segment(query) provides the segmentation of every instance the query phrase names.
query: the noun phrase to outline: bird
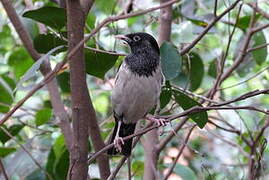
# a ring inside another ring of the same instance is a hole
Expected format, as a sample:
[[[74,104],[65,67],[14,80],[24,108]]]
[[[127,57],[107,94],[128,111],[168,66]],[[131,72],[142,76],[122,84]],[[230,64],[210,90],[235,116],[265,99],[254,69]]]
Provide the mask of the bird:
[[[114,144],[113,148],[108,149],[107,154],[112,155],[121,154],[127,157],[131,155],[133,138],[123,141],[123,137],[129,136],[135,132],[136,125],[139,120],[144,118],[162,126],[166,124],[164,119],[155,117],[148,114],[159,102],[159,98],[164,77],[162,73],[160,58],[160,50],[157,42],[153,36],[147,33],[140,32],[123,35],[116,35],[115,38],[119,39],[129,46],[131,52],[126,56],[117,72],[115,79],[115,85],[112,90],[111,98],[112,106],[115,122],[115,126],[111,137],[110,138],[109,142]]]

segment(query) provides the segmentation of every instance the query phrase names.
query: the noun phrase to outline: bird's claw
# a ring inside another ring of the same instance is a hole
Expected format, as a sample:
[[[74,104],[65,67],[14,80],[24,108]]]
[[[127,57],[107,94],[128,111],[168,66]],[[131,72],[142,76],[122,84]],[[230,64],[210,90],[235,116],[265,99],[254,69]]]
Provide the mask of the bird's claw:
[[[118,152],[122,152],[122,145],[124,145],[124,143],[123,138],[119,137],[116,137],[114,140],[114,145],[116,149]]]
[[[162,126],[166,126],[167,123],[165,119],[161,118],[156,118],[151,116],[147,116],[146,119],[148,119],[148,120],[153,122],[159,126],[161,125]]]

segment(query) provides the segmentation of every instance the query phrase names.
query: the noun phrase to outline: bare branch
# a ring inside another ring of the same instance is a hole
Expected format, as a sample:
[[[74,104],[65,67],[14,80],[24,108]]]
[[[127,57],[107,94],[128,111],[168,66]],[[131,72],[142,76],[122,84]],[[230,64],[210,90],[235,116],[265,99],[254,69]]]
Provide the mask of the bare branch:
[[[4,165],[2,161],[2,159],[0,159],[0,166],[1,172],[3,175],[5,180],[9,180],[9,178],[5,169]]]
[[[256,77],[258,76],[269,69],[269,67],[267,67],[263,69],[258,72],[245,80],[235,84],[222,88],[217,89],[220,90],[222,90],[235,87],[245,83],[249,81],[250,80],[251,80]]]
[[[34,50],[33,44],[29,35],[25,28],[21,22],[13,6],[12,5],[12,1],[6,0],[1,0],[2,3],[8,16],[20,38],[23,44],[31,56],[35,61],[39,59],[41,57],[35,49]]]
[[[122,157],[120,161],[117,165],[115,169],[112,171],[110,175],[107,179],[107,180],[111,180],[115,179],[116,176],[119,171],[124,164],[124,163],[127,159],[129,157],[123,156],[125,157]],[[134,140],[132,148],[134,148],[137,144],[139,141],[141,136],[139,136]]]
[[[175,135],[174,132],[170,132],[166,137],[161,140],[158,146],[158,150],[157,148],[158,153],[160,153],[170,141]],[[183,120],[179,122],[181,123],[178,123],[174,129],[175,132],[179,131],[188,120],[188,118],[184,117],[186,118],[182,119]]]
[[[214,25],[225,15],[233,9],[235,8],[235,6],[242,0],[236,0],[233,4],[222,13],[218,16],[213,19],[207,26],[202,33],[198,35],[196,39],[192,41],[192,43],[190,44],[182,50],[181,50],[180,54],[183,55],[187,53],[201,40]]]
[[[218,0],[215,0],[214,5],[214,14],[215,18],[217,15],[217,10],[218,4]]]
[[[253,91],[252,94],[247,93],[239,97],[229,101],[220,103],[218,106],[218,104],[216,105],[205,107],[196,106],[182,112],[178,114],[174,115],[162,116],[157,116],[159,117],[167,119],[167,121],[172,121],[172,120],[192,114],[196,113],[201,112],[212,110],[234,110],[238,109],[245,110],[252,110],[264,113],[269,115],[269,111],[259,109],[255,107],[251,106],[236,106],[222,107],[218,107],[221,106],[226,105],[233,102],[241,100],[261,94],[269,92],[269,89],[264,89],[266,90],[257,91]],[[153,125],[155,126],[152,126],[137,132],[129,136],[124,137],[123,140],[125,141],[133,137],[144,134],[149,131],[151,130],[160,127],[157,125]],[[97,152],[91,157],[90,158],[88,162],[89,164],[101,154],[105,152],[114,145],[113,143],[106,146],[101,150]]]
[[[208,128],[205,129],[207,129],[207,133],[208,132],[214,136],[215,137],[228,144],[233,147],[236,147],[240,152],[241,153],[246,157],[248,157],[248,155],[241,146],[231,141],[226,139],[222,136],[218,134],[213,132]]]
[[[47,86],[55,115],[59,120],[59,125],[65,137],[66,143],[68,148],[70,148],[71,144],[71,135],[72,133],[71,128],[69,124],[69,117],[64,107],[64,104],[62,103],[58,88],[57,83],[55,79],[53,79],[49,84],[48,82]],[[36,62],[42,56],[33,48],[33,43],[28,33],[19,18],[14,8],[9,0],[1,0],[2,3],[6,11],[22,42],[31,56]],[[27,99],[31,97],[34,93],[36,91],[45,85],[46,84],[41,82],[33,89],[34,91],[30,91],[28,94],[27,98],[22,99],[17,105],[13,108],[1,119],[0,124],[4,123]],[[51,68],[49,63],[41,65],[41,71],[44,76],[51,73]]]
[[[89,12],[91,8],[94,3],[94,0],[80,0],[81,7],[83,7],[84,12],[86,18],[87,16],[87,15]]]
[[[256,11],[266,18],[269,19],[269,14],[265,12],[257,6],[257,3],[247,3],[247,5],[248,5],[254,9]]]
[[[249,53],[253,51],[267,47],[269,44],[269,43],[265,43],[267,44],[263,44],[252,48],[247,49],[246,53]]]
[[[243,4],[240,4],[236,19],[235,26],[234,26],[232,31],[230,35],[229,35],[227,47],[224,55],[219,63],[218,74],[216,80],[212,89],[209,94],[209,98],[212,99],[213,99],[214,96],[217,90],[220,85],[221,81],[221,78],[223,74],[225,65],[225,62],[229,52],[230,47],[234,33],[235,33],[236,25],[238,23],[240,16],[240,14]]]
[[[88,140],[89,134],[95,150],[97,151],[103,148],[105,145],[102,139],[96,117],[96,114],[88,91],[86,79],[86,72],[84,56],[84,48],[79,48],[74,54],[73,56],[68,56],[70,71],[71,103],[72,101],[72,122],[74,135],[72,147],[70,153],[70,171],[69,175],[71,180],[82,180],[87,179],[88,173],[87,159],[88,151]],[[84,39],[84,31],[85,17],[83,9],[80,4],[80,0],[76,0],[72,1],[67,1],[67,17],[68,43],[68,52],[72,51],[77,45],[80,42]],[[106,156],[101,156],[97,158],[97,163],[99,167],[99,171],[101,176],[101,179],[105,179],[109,176],[110,172],[108,157]]]
[[[159,9],[170,5],[179,1],[180,0],[172,0],[162,5],[144,10],[143,11],[135,12],[130,14],[117,16],[108,17],[103,21],[88,35],[75,46],[68,54],[64,59],[62,62],[58,63],[54,69],[44,77],[43,81],[39,83],[22,99],[7,113],[5,115],[0,121],[0,125],[7,121],[18,108],[23,105],[25,101],[26,101],[38,90],[44,86],[53,79],[65,64],[67,61],[67,59],[71,59],[71,58],[81,47],[87,41],[98,32],[103,27],[109,24],[109,23],[124,19],[131,17],[142,15]],[[1,0],[4,1],[9,1],[7,0]]]
[[[186,136],[183,142],[184,143],[180,145],[178,154],[177,155],[172,165],[169,169],[166,175],[165,174],[164,180],[167,180],[172,173],[174,168],[175,168],[176,164],[177,164],[178,160],[180,157],[186,145],[193,130],[196,126],[197,125],[193,125]]]
[[[3,132],[9,137],[17,143],[22,149],[30,158],[39,169],[45,173],[50,180],[52,180],[52,178],[48,173],[41,165],[23,145],[11,134],[6,129],[2,127],[0,127]]]

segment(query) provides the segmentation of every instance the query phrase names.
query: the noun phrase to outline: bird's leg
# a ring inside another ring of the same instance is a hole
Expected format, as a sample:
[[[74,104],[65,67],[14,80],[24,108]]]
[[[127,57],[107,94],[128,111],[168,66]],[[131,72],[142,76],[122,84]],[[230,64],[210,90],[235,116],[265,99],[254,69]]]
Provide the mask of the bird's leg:
[[[121,125],[122,122],[120,121],[117,122],[119,123],[118,126],[116,134],[114,141],[114,145],[117,151],[120,152],[122,151],[122,147],[120,146],[124,145],[124,142],[122,137],[119,137],[119,133]]]
[[[166,120],[162,118],[157,118],[153,116],[148,114],[145,118],[150,121],[154,122],[155,123],[159,126],[161,125],[162,126],[166,126]]]

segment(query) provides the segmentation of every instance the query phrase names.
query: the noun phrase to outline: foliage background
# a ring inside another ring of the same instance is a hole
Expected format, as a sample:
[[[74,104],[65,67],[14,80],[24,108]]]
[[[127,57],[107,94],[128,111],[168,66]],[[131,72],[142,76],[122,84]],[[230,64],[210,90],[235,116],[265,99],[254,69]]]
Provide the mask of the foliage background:
[[[230,68],[240,54],[251,25],[251,19],[256,19],[255,27],[267,24],[269,19],[257,12],[253,16],[253,9],[247,4],[255,1],[242,1],[216,24],[195,46],[192,50],[182,57],[179,52],[196,38],[214,18],[215,0],[191,0],[174,3],[172,10],[171,42],[164,42],[161,47],[163,68],[167,81],[161,97],[163,115],[176,114],[197,104],[206,99],[207,93],[215,84],[220,68],[218,63],[225,59],[224,70]],[[251,147],[244,142],[243,137],[250,141],[255,139],[267,122],[265,113],[249,110],[214,110],[207,113],[198,113],[183,126],[161,152],[157,166],[159,176],[164,177],[168,169],[173,163],[183,141],[195,121],[202,129],[195,127],[169,179],[205,179],[246,179],[249,169],[249,158],[252,152]],[[0,136],[0,157],[7,173],[11,179],[46,179],[46,171],[54,179],[65,179],[68,171],[69,163],[69,153],[65,145],[63,136],[57,124],[46,87],[35,93],[25,104],[19,108],[5,124],[1,125]],[[87,83],[101,131],[102,138],[106,140],[113,127],[114,123],[111,114],[110,95],[117,69],[124,57],[122,54],[126,54],[130,51],[116,40],[113,35],[141,31],[150,33],[157,38],[159,31],[159,21],[160,11],[154,11],[143,15],[117,21],[110,24],[103,28],[91,39],[86,43],[85,58],[87,77]],[[39,67],[34,62],[22,44],[4,9],[0,7],[0,117],[4,116],[16,103],[26,95],[33,86],[42,80],[41,73],[37,71]],[[13,5],[30,35],[33,41],[35,49],[42,54],[46,54],[52,49],[61,45],[67,45],[65,12],[55,2],[46,0],[34,0],[30,2],[26,1],[13,1]],[[213,100],[219,102],[230,100],[250,91],[269,88],[268,58],[268,48],[265,46],[246,54],[239,66],[220,85]],[[117,15],[125,11],[126,1],[107,0],[98,0],[94,4],[86,19],[85,34],[89,33],[103,20],[109,16]],[[266,141],[269,132],[265,131],[258,141],[255,165],[259,170],[257,177],[268,178],[268,165],[269,151]],[[143,143],[139,142],[133,151],[132,160],[132,174],[136,180],[142,178],[144,171],[144,152]],[[65,108],[71,115],[71,106],[69,80],[69,72],[68,68],[58,73],[57,78]],[[269,104],[268,95],[264,94],[233,103],[233,106],[250,106],[262,109],[268,112]],[[247,50],[262,45],[266,45],[269,40],[269,32],[267,27],[253,35]],[[159,2],[150,0],[145,1],[137,0],[133,2],[132,11],[158,6]],[[65,57],[67,48],[63,48],[49,54],[50,62],[53,67]],[[230,0],[219,0],[217,4],[216,14],[220,14],[236,1]],[[177,119],[163,129],[161,139],[165,138],[181,120]],[[98,167],[95,162],[89,166],[89,173],[92,178],[100,178]],[[264,12],[268,12],[269,8],[268,2],[264,0],[259,0],[258,5]],[[116,179],[126,179],[128,170],[125,164]],[[117,165],[121,157],[112,157],[111,162],[111,169]],[[111,53],[97,52],[89,48],[93,48],[109,51]],[[89,153],[95,152],[89,140]],[[228,128],[235,132],[227,131]],[[194,104],[190,103],[190,97]],[[35,11],[28,10],[39,9]],[[204,105],[209,103],[205,101]]]

